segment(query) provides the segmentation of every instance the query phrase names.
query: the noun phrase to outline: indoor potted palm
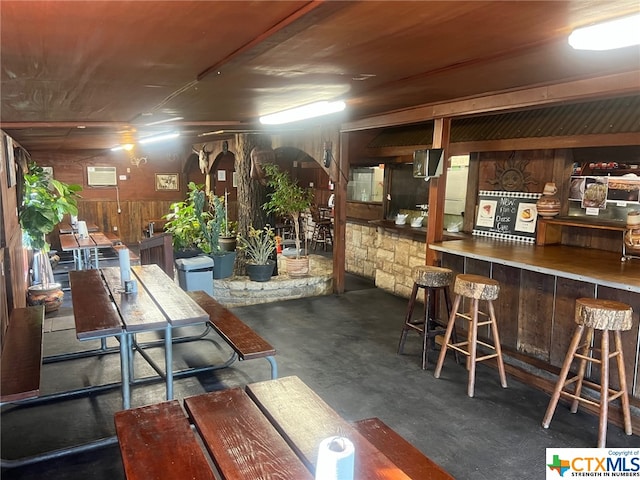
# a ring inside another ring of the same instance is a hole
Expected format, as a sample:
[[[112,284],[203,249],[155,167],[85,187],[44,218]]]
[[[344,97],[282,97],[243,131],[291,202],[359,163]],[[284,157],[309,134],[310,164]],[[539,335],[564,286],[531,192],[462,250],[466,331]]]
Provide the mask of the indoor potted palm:
[[[31,277],[28,300],[30,304],[44,304],[46,312],[57,310],[62,302],[63,292],[59,283],[55,283],[48,255],[49,245],[46,236],[51,233],[62,220],[65,214],[73,216],[78,215],[77,202],[78,192],[83,189],[78,185],[69,185],[54,179],[35,163],[31,163],[24,175],[24,193],[19,214],[19,219],[23,235],[23,246],[32,250],[30,265]]]
[[[257,230],[251,226],[247,237],[238,235],[239,249],[245,252],[248,260],[246,264],[246,268],[247,274],[252,281],[264,282],[269,280],[273,274],[275,266],[275,261],[270,258],[275,250],[275,235],[273,229],[268,225],[261,229]]]
[[[291,218],[294,226],[296,251],[294,257],[286,257],[287,273],[291,276],[302,276],[309,273],[309,260],[306,254],[306,248],[304,253],[301,248],[300,227],[300,217],[302,213],[310,208],[313,198],[313,192],[298,185],[297,181],[293,180],[287,172],[280,170],[276,164],[265,164],[263,168],[267,176],[267,184],[273,191],[267,195],[268,201],[262,206],[266,211],[277,215]]]

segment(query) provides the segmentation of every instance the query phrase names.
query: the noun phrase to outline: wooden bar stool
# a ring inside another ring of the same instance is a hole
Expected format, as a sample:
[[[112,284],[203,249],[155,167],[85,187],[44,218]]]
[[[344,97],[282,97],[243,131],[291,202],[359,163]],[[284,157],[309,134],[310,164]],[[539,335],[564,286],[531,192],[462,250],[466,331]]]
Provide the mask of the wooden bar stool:
[[[544,418],[542,424],[543,428],[548,428],[561,395],[573,399],[570,411],[576,413],[580,401],[599,407],[599,423],[598,448],[605,448],[606,440],[609,402],[621,397],[625,431],[627,435],[632,435],[632,428],[622,346],[620,331],[630,330],[632,326],[632,307],[623,303],[613,301],[589,298],[576,299],[575,320],[577,326]],[[617,361],[620,390],[609,389],[609,360],[614,357]],[[587,362],[599,364],[601,380],[600,385],[584,379]],[[601,394],[599,400],[581,396],[582,388],[585,384]],[[580,359],[578,374],[567,380],[568,374],[574,358]],[[601,349],[593,346],[594,330],[602,330]],[[609,351],[609,332],[614,333],[615,350]],[[564,388],[575,382],[575,388],[572,392]],[[594,351],[600,351],[600,358],[593,357]],[[585,343],[579,344],[586,329]]]
[[[412,275],[414,282],[397,351],[398,354],[402,355],[408,331],[413,330],[418,332],[423,336],[422,365],[423,370],[427,368],[430,339],[445,333],[445,328],[433,328],[437,326],[444,327],[435,317],[437,298],[438,292],[443,292],[447,312],[450,316],[451,308],[451,303],[449,289],[453,279],[453,272],[449,269],[432,266],[417,266],[412,269]],[[425,289],[424,315],[421,319],[413,320],[412,317],[419,288]],[[456,352],[456,361],[458,360]]]
[[[507,388],[506,378],[494,309],[493,300],[498,299],[499,289],[499,283],[495,280],[478,275],[460,274],[455,278],[454,289],[455,297],[453,309],[450,315],[443,346],[440,353],[434,376],[439,379],[448,347],[467,356],[467,367],[469,371],[468,380],[468,397],[474,397],[475,371],[476,363],[496,357],[502,387]],[[469,321],[467,342],[450,342],[457,316]],[[478,326],[490,324],[494,344],[492,345],[477,339]],[[467,313],[458,313],[463,296],[472,300],[471,311]],[[477,358],[477,344],[479,344],[495,352]],[[479,300],[486,301],[489,311],[489,315],[479,310]],[[478,322],[479,315],[490,318],[489,320]]]

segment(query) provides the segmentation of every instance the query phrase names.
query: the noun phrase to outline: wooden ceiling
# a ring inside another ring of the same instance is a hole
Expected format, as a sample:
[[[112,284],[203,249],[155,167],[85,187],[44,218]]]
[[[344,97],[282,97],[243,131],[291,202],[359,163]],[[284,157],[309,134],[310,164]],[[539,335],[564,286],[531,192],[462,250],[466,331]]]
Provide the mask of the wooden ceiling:
[[[193,144],[215,139],[214,131],[237,132],[259,130],[258,116],[320,100],[344,99],[348,104],[345,113],[326,119],[333,122],[350,122],[415,106],[620,73],[640,72],[640,49],[633,47],[607,52],[576,52],[567,45],[567,35],[576,27],[640,11],[638,0],[498,1],[367,1],[363,2],[247,1],[1,1],[1,127],[29,151],[103,149],[175,128]],[[146,124],[177,116],[185,118],[172,124],[150,126]]]

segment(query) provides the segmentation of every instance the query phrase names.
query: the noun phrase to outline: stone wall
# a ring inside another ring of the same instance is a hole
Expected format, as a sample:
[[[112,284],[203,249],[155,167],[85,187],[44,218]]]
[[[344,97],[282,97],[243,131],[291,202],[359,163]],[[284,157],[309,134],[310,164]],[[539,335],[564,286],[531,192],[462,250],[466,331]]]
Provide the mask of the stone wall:
[[[399,296],[407,298],[410,296],[413,284],[411,273],[413,266],[424,265],[426,260],[425,243],[401,236],[385,228],[351,223],[347,223],[346,230],[346,251],[345,260],[347,272],[374,280],[377,287]]]

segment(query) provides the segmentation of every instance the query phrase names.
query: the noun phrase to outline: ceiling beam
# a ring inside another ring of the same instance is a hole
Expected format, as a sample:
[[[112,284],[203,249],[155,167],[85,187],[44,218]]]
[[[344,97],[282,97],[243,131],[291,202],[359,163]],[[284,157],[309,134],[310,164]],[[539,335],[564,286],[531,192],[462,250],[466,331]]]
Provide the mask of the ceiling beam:
[[[347,132],[403,125],[431,120],[436,118],[459,117],[521,109],[561,103],[568,103],[591,99],[619,96],[640,92],[640,70],[594,78],[510,91],[443,103],[424,105],[370,117],[341,125],[341,132]]]

